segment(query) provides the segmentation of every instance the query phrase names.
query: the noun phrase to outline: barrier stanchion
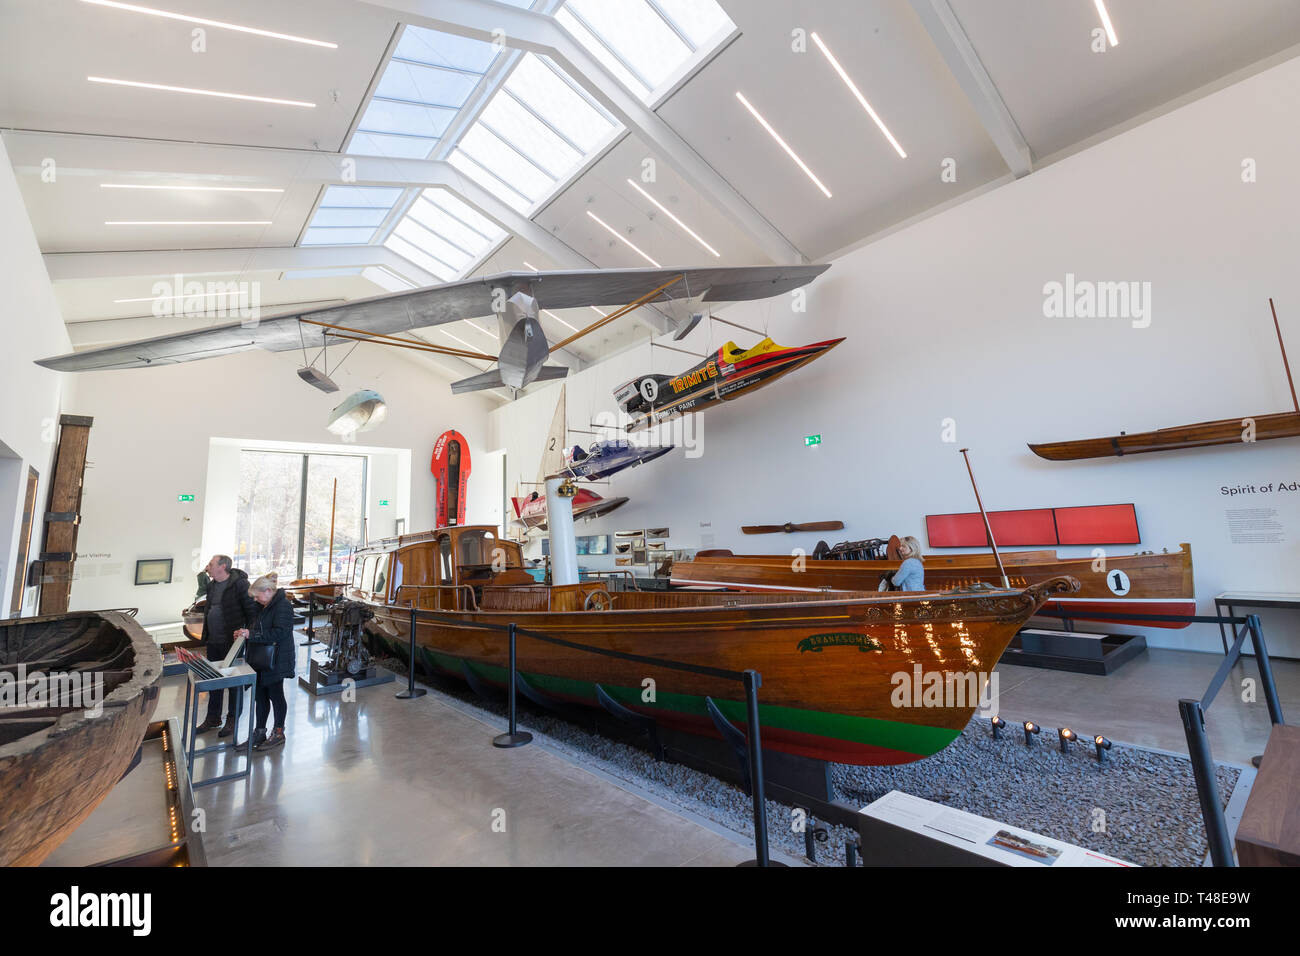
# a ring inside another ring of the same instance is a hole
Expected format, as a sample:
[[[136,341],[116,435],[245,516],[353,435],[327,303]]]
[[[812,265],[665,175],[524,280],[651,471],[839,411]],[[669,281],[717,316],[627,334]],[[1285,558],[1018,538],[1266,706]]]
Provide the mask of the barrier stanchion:
[[[315,595],[309,593],[308,598],[308,618],[306,632],[307,640],[298,645],[310,648],[315,642],[314,616],[315,606]]]
[[[1204,723],[1204,711],[1200,701],[1193,699],[1179,699],[1179,710],[1183,723],[1212,861],[1215,867],[1231,867],[1236,865],[1216,778],[1214,765]]]
[[[517,662],[516,645],[517,641],[516,624],[512,622],[508,627],[508,662],[509,666],[508,683],[508,697],[509,729],[507,733],[496,736],[493,740],[493,745],[500,748],[512,748],[528,744],[532,739],[531,733],[518,731],[516,707],[517,702],[516,685],[516,668]]]
[[[412,602],[409,627],[408,689],[394,695],[398,699],[414,699],[426,695],[426,690],[422,688],[416,688],[414,679],[416,646],[417,612],[414,602]]]
[[[745,670],[744,675],[744,685],[746,696],[748,731],[748,741],[755,838],[756,866],[767,868],[770,864],[769,855],[764,780],[757,694],[757,689],[761,684],[761,677],[755,670]]]
[[[1272,724],[1283,724],[1284,722],[1267,650],[1264,643],[1262,628],[1258,615],[1252,614],[1247,616],[1247,625],[1249,629],[1257,667],[1260,673],[1261,681]]]

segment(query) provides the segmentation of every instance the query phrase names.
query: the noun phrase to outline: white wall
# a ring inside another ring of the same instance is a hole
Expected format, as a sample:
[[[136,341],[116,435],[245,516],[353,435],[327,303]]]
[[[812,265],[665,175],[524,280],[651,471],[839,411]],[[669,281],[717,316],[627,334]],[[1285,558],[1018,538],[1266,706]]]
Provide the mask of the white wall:
[[[19,476],[19,481],[5,480],[0,498],[0,619],[18,611],[9,607],[28,466],[36,468],[41,477],[36,500],[39,514],[44,514],[64,376],[33,365],[35,359],[70,351],[68,336],[4,145],[0,140],[0,285],[4,291],[0,304],[0,440],[21,463],[8,462],[7,477]],[[36,521],[32,537],[32,558],[41,548],[42,524]]]
[[[427,466],[435,438],[451,426],[465,434],[475,455],[486,449],[488,399],[478,396],[451,396],[447,381],[390,349],[360,347],[333,377],[341,391],[326,395],[301,382],[294,373],[301,355],[255,351],[191,364],[80,374],[75,404],[67,411],[94,416],[84,497],[77,580],[72,593],[73,608],[137,606],[144,624],[175,621],[194,596],[192,564],[196,550],[204,562],[209,550],[222,550],[204,528],[211,438],[263,442],[311,442],[347,453],[362,446],[410,453],[405,476],[392,468],[382,484],[398,489],[389,508],[372,507],[372,536],[391,533],[394,518],[409,514],[408,531],[431,527],[435,510],[434,482]],[[347,395],[361,387],[377,388],[389,405],[387,420],[352,444],[341,442],[324,428],[328,413]],[[174,557],[173,580],[168,585],[133,586],[137,558]],[[196,493],[196,502],[179,503],[178,494]]]
[[[825,536],[835,540],[924,533],[924,514],[972,511],[975,503],[958,448],[968,446],[986,507],[998,509],[1136,502],[1144,550],[1192,544],[1199,609],[1210,613],[1213,595],[1226,589],[1300,591],[1300,491],[1224,498],[1219,487],[1300,480],[1295,440],[1068,463],[1041,461],[1024,443],[1080,438],[1285,410],[1292,406],[1267,305],[1273,295],[1295,359],[1300,360],[1300,176],[1300,60],[1293,60],[848,254],[809,289],[807,313],[794,315],[786,298],[729,307],[727,319],[767,330],[783,346],[848,336],[839,349],[763,391],[699,415],[703,456],[689,460],[681,450],[619,476],[598,493],[632,497],[622,510],[578,528],[581,534],[666,524],[674,547],[699,547],[706,536],[739,552],[810,549],[820,535],[745,537],[740,525],[842,519],[847,529]],[[1086,280],[1151,282],[1153,320],[1143,329],[1124,319],[1045,319],[1043,286],[1069,273]],[[696,360],[645,346],[568,378],[569,425],[584,429],[593,413],[616,408],[610,391],[642,372],[682,372]],[[492,443],[510,453],[509,482],[532,479],[559,388],[551,386],[492,413]],[[1245,505],[1275,508],[1286,532],[1281,544],[1231,544],[1224,509]],[[1152,645],[1217,649],[1217,629],[1200,625],[1184,631],[1150,631]],[[1265,629],[1274,652],[1300,657],[1295,615],[1265,614]],[[753,335],[706,322],[681,346],[706,353],[733,335],[747,347]],[[1259,181],[1242,183],[1244,159],[1254,159]],[[942,421],[956,420],[956,443],[941,440]],[[819,433],[824,444],[805,449],[803,436]]]

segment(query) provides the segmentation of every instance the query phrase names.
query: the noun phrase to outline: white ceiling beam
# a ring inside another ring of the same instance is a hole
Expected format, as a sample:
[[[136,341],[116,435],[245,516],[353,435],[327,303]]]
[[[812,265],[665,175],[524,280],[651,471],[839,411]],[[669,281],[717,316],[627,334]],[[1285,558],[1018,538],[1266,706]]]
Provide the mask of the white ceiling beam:
[[[383,246],[353,245],[349,246],[323,246],[48,253],[42,256],[51,281],[129,277],[171,276],[179,273],[187,276],[239,274],[254,272],[382,266],[406,276],[418,285],[435,285],[440,281]]]
[[[948,67],[974,108],[982,124],[1014,176],[1019,179],[1033,171],[1033,154],[1018,126],[947,0],[908,0]]]
[[[772,260],[779,264],[803,264],[809,260],[660,117],[627,88],[549,15],[486,0],[357,0],[360,4],[399,14],[406,23],[487,42],[499,42],[553,58],[569,76],[646,143],[656,149],[683,178],[748,233]]]

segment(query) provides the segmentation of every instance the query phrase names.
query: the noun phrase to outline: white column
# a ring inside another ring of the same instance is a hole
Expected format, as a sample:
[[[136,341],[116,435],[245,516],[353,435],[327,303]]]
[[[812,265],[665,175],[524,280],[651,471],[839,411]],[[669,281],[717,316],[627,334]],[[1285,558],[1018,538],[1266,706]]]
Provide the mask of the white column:
[[[551,567],[552,584],[557,585],[577,584],[579,580],[577,565],[576,544],[572,504],[573,498],[560,495],[559,489],[564,480],[561,476],[546,479],[547,518],[550,537]]]

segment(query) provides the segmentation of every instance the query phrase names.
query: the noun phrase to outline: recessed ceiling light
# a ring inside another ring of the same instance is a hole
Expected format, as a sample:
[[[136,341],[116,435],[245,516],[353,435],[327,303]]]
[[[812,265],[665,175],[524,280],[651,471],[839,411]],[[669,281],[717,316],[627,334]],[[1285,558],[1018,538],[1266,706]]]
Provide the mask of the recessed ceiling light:
[[[272,38],[322,47],[336,49],[338,45],[333,42],[317,40],[294,35],[280,33],[219,21],[110,0],[82,0],[96,5],[172,19]]]
[[[907,154],[871,106],[816,32],[810,34],[818,47],[840,77],[900,156],[905,159]]]
[[[660,264],[654,260],[644,252],[614,229],[596,216],[589,209],[586,214],[609,232],[616,238],[635,251],[643,258],[657,268],[663,268]]]
[[[526,261],[524,261],[523,264],[525,267],[535,272],[541,271]]]
[[[1095,4],[1108,38],[1110,45],[1114,46],[1118,45],[1118,39],[1113,25],[1103,0],[1094,0]]]
[[[590,306],[591,309],[596,312],[603,317],[610,314],[594,306]]]
[[[105,221],[104,225],[133,226],[259,226],[272,225],[271,221]]]
[[[545,309],[540,310],[548,315],[572,331],[576,332],[579,330],[568,323],[552,311]]]
[[[88,81],[92,82],[166,91],[258,102],[314,108],[316,104],[308,102],[236,93],[175,86],[92,76],[87,76]]]
[[[245,293],[238,291],[215,292],[188,294],[160,295],[145,297],[116,299],[112,301],[116,304],[120,304],[196,298],[209,298],[223,296],[230,298],[238,298]]]
[[[471,344],[449,332],[444,327],[440,330],[449,337],[465,346],[468,349],[476,349]]]
[[[832,194],[793,150],[738,90],[735,95],[745,107],[782,148],[796,163],[822,192],[829,199]]]
[[[284,193],[284,188],[256,187],[237,187],[190,185],[157,185],[100,183],[101,188],[141,189],[162,190],[197,191],[263,192],[270,193]]]
[[[469,320],[465,320],[467,324],[478,331],[495,339],[499,339],[499,335],[481,327]]]
[[[629,184],[699,243],[716,257],[721,257],[718,252],[646,191],[630,178],[626,182]]]

